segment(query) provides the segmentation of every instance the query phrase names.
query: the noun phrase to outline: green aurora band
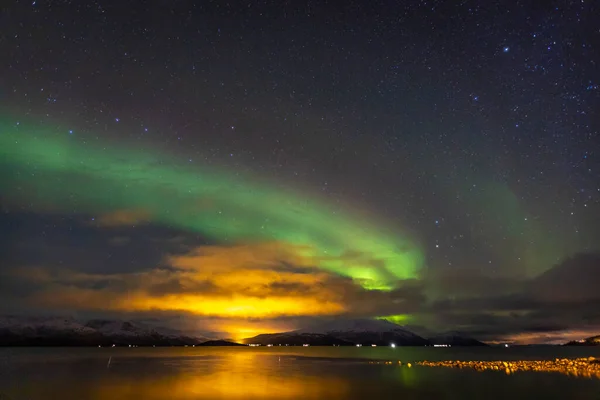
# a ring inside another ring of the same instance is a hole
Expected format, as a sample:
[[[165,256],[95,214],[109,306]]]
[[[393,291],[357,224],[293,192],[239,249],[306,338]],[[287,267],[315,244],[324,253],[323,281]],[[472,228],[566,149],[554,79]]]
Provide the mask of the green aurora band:
[[[195,168],[176,162],[159,162],[168,158],[163,154],[123,148],[123,146],[103,146],[82,143],[82,139],[61,132],[67,131],[6,122],[6,117],[0,125],[0,191],[4,197],[21,203],[28,202],[34,209],[93,215],[128,210],[142,210],[147,213],[151,222],[196,232],[222,244],[275,241],[290,244],[302,249],[302,255],[316,261],[316,267],[350,278],[368,290],[392,290],[401,280],[417,278],[424,254],[406,234],[394,234],[360,218],[334,211],[326,203],[304,195],[273,188],[257,180],[243,179],[207,168]]]

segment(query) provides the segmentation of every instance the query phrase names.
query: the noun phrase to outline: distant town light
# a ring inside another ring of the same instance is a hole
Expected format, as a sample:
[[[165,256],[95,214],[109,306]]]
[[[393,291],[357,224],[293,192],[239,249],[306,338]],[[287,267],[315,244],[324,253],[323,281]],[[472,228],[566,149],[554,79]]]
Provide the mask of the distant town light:
[[[396,346],[395,343],[391,343],[390,347],[391,346],[393,348],[397,347]]]

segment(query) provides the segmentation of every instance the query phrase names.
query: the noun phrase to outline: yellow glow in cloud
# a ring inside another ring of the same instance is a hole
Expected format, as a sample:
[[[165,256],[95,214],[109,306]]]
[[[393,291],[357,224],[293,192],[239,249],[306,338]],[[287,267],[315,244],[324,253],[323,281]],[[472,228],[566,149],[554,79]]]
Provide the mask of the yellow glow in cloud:
[[[92,274],[70,271],[49,272],[43,269],[31,270],[28,277],[43,282],[48,288],[36,296],[33,301],[52,307],[128,311],[181,311],[203,316],[230,318],[271,318],[283,316],[329,315],[342,313],[346,310],[343,295],[357,288],[352,282],[315,269],[298,254],[298,249],[293,246],[280,243],[260,243],[260,244],[225,247],[208,246],[197,249],[189,254],[169,257],[168,262],[175,270],[156,269],[145,272],[107,275]],[[295,265],[291,269],[285,265]]]
[[[141,296],[128,299],[124,299],[117,305],[118,309],[129,311],[167,310],[188,311],[198,315],[209,316],[248,318],[270,318],[284,316],[323,315],[342,313],[345,309],[341,304],[316,298],[294,296],[286,297],[274,297],[262,298],[246,296],[220,297],[214,297],[198,295],[175,295],[156,297]]]

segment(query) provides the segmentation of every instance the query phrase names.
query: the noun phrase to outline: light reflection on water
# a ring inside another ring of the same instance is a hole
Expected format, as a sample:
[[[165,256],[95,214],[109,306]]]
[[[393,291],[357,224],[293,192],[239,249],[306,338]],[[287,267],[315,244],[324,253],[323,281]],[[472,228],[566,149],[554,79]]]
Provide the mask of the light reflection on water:
[[[251,348],[156,348],[138,349],[0,349],[0,391],[14,400],[61,399],[67,400],[174,399],[360,399],[368,398],[449,399],[558,398],[595,398],[600,392],[600,380],[595,380],[540,373],[525,373],[507,375],[492,371],[480,372],[440,368],[406,367],[406,361],[466,358],[552,359],[556,356],[600,356],[600,349],[577,350],[578,354],[556,354],[567,350],[556,349],[507,351],[460,349],[446,351],[435,349],[358,350],[339,348],[257,349]],[[365,358],[396,361],[391,364],[366,362]],[[404,366],[398,366],[397,359],[405,360]]]

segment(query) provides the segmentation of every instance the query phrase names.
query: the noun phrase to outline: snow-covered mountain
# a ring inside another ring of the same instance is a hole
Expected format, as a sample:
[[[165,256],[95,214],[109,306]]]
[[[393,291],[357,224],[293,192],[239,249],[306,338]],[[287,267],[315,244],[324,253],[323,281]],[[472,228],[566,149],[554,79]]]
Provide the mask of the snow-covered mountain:
[[[242,343],[249,344],[274,345],[276,346],[280,345],[299,346],[306,344],[313,346],[330,346],[335,345],[344,346],[355,345],[353,343],[339,339],[330,335],[318,333],[304,333],[296,331],[288,332],[269,334],[261,334],[251,338],[244,339]]]
[[[87,322],[85,326],[106,335],[135,336],[154,335],[158,334],[168,337],[175,337],[182,336],[182,333],[178,331],[166,328],[151,327],[144,324],[129,321],[115,320],[94,319]]]
[[[56,317],[34,317],[4,316],[0,319],[0,345],[59,345],[63,346],[84,345],[169,345],[199,344],[209,339],[202,337],[190,337],[173,330],[150,327],[143,324],[129,321],[95,319],[84,323],[78,321],[72,318]]]
[[[342,344],[351,345],[369,345],[388,346],[393,344],[400,346],[423,346],[429,344],[427,340],[393,323],[383,320],[356,319],[354,320],[336,320],[315,325],[295,331],[273,334],[266,334],[246,339],[245,343],[275,344],[296,344],[297,342],[311,344],[311,341],[324,345]]]
[[[59,317],[29,317],[7,316],[2,316],[0,319],[0,331],[12,333],[18,335],[31,335],[37,333],[44,333],[59,332],[85,335],[95,333],[94,329],[92,329],[71,318]]]
[[[339,319],[317,324],[301,329],[297,332],[323,333],[324,334],[334,332],[386,332],[398,330],[405,331],[402,327],[385,320],[369,319],[361,319],[343,320]]]

